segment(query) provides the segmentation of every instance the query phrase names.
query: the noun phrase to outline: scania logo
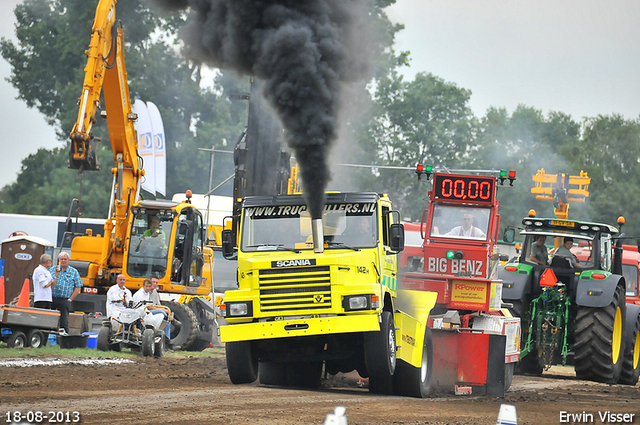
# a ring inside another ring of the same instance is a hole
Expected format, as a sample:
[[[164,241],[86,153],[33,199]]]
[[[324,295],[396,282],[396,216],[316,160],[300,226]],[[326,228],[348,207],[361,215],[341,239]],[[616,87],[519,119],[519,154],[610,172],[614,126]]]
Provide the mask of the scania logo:
[[[271,267],[277,268],[288,267],[308,266],[317,264],[315,259],[297,259],[295,260],[289,260],[271,261]]]

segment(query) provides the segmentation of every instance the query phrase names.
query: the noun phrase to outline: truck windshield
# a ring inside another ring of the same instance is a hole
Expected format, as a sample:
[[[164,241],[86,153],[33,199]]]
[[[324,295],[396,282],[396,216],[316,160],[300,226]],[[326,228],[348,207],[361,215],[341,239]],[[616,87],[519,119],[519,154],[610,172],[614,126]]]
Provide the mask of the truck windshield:
[[[311,220],[305,205],[289,205],[283,206],[251,207],[244,210],[241,241],[241,250],[246,252],[257,251],[300,250],[313,249],[311,225]],[[323,216],[323,228],[325,249],[364,248],[376,246],[378,239],[378,229],[376,204],[363,204],[326,204]]]
[[[430,231],[431,237],[484,240],[487,239],[487,231],[489,224],[490,208],[476,208],[459,206],[441,205],[434,205],[432,225]]]
[[[172,225],[172,217],[153,213],[140,213],[135,216],[131,232],[130,239],[129,255],[127,261],[127,273],[133,277],[144,277],[157,276],[159,279],[165,275],[167,266],[168,246]]]

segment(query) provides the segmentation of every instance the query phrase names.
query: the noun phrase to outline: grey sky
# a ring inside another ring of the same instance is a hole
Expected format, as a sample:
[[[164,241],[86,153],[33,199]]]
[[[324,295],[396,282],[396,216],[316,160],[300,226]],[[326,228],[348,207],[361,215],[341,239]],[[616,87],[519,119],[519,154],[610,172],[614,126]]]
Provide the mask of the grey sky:
[[[411,50],[411,67],[403,71],[410,80],[419,71],[429,72],[472,91],[470,104],[476,116],[483,116],[489,106],[506,107],[510,114],[519,103],[538,108],[545,114],[552,110],[568,113],[577,121],[583,117],[619,113],[628,118],[638,118],[640,112],[640,1],[634,0],[397,0],[397,4],[387,10],[392,20],[406,24],[406,29],[398,35],[397,50]],[[51,148],[62,145],[55,138],[53,130],[36,110],[29,110],[23,102],[15,100],[17,93],[5,80],[10,71],[8,63],[0,58],[0,142],[3,149],[0,161],[0,187],[15,181],[22,159],[42,147]],[[21,0],[0,0],[0,36],[13,37],[14,21],[13,9]]]

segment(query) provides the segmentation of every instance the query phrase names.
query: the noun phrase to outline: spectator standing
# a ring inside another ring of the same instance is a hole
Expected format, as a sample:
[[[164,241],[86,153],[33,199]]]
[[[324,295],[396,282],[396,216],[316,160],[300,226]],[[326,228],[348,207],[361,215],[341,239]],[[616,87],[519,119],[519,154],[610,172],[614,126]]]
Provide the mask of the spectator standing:
[[[49,270],[52,264],[52,260],[50,254],[42,254],[40,257],[40,263],[33,273],[34,299],[34,307],[46,309],[51,309],[52,303],[52,289],[55,285],[54,280]]]
[[[64,335],[69,333],[69,311],[72,303],[75,298],[80,292],[83,284],[78,271],[73,267],[69,265],[69,254],[66,252],[61,252],[58,258],[59,262],[58,266],[49,270],[54,277],[55,285],[52,291],[52,309],[60,310],[60,333]]]

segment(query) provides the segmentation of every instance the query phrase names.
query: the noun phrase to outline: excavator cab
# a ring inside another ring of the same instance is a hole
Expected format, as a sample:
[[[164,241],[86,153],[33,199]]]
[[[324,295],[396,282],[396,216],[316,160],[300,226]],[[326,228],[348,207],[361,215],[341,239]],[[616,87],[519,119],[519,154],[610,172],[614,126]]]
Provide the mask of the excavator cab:
[[[204,264],[203,245],[203,221],[200,213],[192,206],[171,201],[156,200],[154,201],[142,201],[132,209],[133,217],[131,222],[126,262],[126,274],[135,278],[143,278],[155,276],[161,280],[184,286],[200,286],[201,282],[202,268]]]

